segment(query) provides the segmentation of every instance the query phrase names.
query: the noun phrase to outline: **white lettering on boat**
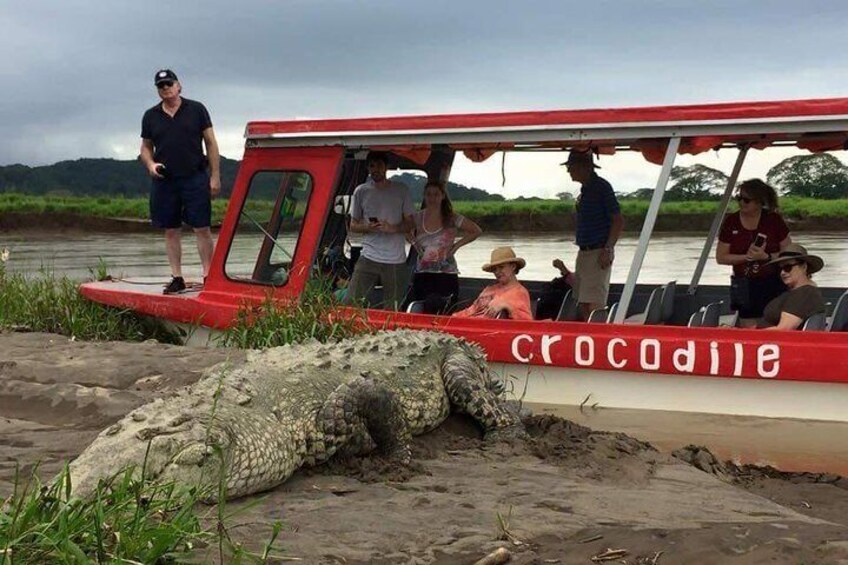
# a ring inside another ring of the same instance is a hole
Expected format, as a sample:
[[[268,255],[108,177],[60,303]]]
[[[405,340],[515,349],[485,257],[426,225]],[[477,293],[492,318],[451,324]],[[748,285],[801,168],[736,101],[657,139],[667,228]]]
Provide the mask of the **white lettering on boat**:
[[[608,344],[607,349],[607,355],[610,365],[617,369],[620,369],[625,367],[627,363],[626,359],[621,359],[623,360],[617,362],[615,359],[613,350],[616,345],[620,345],[626,348],[627,343],[624,339],[620,338],[612,338]]]
[[[578,365],[585,366],[590,366],[594,364],[594,339],[588,336],[578,336],[575,341],[575,349],[574,353],[575,361]],[[583,345],[586,344],[586,350],[587,354],[583,356]]]
[[[780,367],[780,351],[779,346],[772,344],[763,344],[758,348],[757,357],[757,371],[760,376],[766,378],[772,378],[778,375]],[[770,363],[770,368],[766,369],[766,363]]]
[[[700,345],[694,340],[685,340],[685,345],[675,340],[674,345],[652,338],[629,340],[618,337],[609,338],[604,347],[604,338],[581,335],[573,337],[573,362],[568,357],[568,342],[571,337],[558,334],[544,334],[538,337],[527,334],[520,334],[513,337],[511,343],[512,358],[521,363],[530,363],[538,352],[543,364],[569,366],[571,362],[580,367],[611,368],[621,370],[638,363],[638,370],[654,372],[693,374],[700,365],[700,372],[708,365],[707,374],[715,376],[723,375],[738,377],[743,376],[746,355],[756,357],[756,375],[765,378],[776,378],[780,371],[780,347],[775,344],[720,343],[715,341]],[[707,352],[703,349],[708,349],[708,359],[699,361]],[[597,348],[602,352],[596,357]]]
[[[678,348],[673,355],[673,364],[676,370],[680,372],[691,373],[694,371],[695,359],[695,341],[688,340],[686,348]]]
[[[643,370],[655,371],[660,369],[660,342],[655,339],[643,339],[640,344],[640,364]],[[648,357],[650,352],[649,349],[653,350],[652,359],[649,363]]]
[[[532,361],[533,355],[532,351],[528,356],[525,357],[520,354],[518,349],[520,341],[526,341],[532,344],[533,340],[531,336],[524,334],[516,336],[513,340],[511,349],[513,357],[519,361],[523,363],[529,363],[531,359]],[[551,362],[545,361],[549,364]]]

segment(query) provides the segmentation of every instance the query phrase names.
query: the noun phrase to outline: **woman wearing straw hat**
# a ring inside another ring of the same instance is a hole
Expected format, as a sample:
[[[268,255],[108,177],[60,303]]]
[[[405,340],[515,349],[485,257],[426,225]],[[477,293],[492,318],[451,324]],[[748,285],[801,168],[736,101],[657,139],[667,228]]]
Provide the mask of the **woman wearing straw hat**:
[[[811,278],[812,274],[822,269],[825,264],[820,257],[809,254],[803,246],[791,243],[778,253],[776,258],[767,264],[779,267],[781,280],[786,286],[788,290],[768,303],[763,311],[763,318],[757,323],[758,327],[773,330],[796,330],[813,314],[826,312],[826,306],[821,293]]]
[[[505,311],[510,319],[519,320],[533,320],[530,308],[530,298],[527,289],[517,280],[516,275],[526,264],[524,259],[516,256],[511,246],[493,249],[490,262],[483,265],[482,269],[495,275],[496,283],[486,287],[469,307],[452,315],[458,317],[481,317],[496,318],[501,312]]]

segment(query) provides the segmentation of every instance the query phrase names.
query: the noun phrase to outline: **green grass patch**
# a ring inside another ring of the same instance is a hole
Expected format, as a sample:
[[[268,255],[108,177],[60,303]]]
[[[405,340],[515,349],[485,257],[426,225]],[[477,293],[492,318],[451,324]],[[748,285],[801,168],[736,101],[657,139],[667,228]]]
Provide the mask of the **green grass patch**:
[[[85,216],[142,219],[150,218],[148,198],[129,198],[34,196],[16,193],[0,193],[0,213],[36,213],[73,214]],[[575,202],[558,200],[536,200],[532,201],[454,201],[456,211],[471,218],[496,215],[557,214],[573,214]],[[782,213],[789,218],[827,217],[848,217],[848,199],[824,200],[794,197],[785,197],[780,200]],[[714,214],[718,205],[718,201],[685,201],[662,203],[660,214]],[[621,199],[620,203],[623,215],[633,217],[644,216],[650,201]],[[266,200],[250,200],[246,206],[246,211],[254,217],[269,217],[274,203]],[[213,223],[220,223],[226,211],[228,200],[216,198],[213,203]]]
[[[56,333],[76,339],[99,340],[143,341],[149,339],[155,339],[167,343],[179,343],[178,337],[159,322],[146,317],[142,317],[128,310],[113,308],[89,301],[79,293],[78,282],[65,277],[57,277],[45,269],[33,276],[6,272],[4,263],[0,259],[0,330],[20,330]],[[98,270],[102,278],[105,267],[101,266]]]
[[[174,483],[154,483],[130,467],[99,483],[94,493],[85,499],[71,495],[72,478],[67,466],[52,483],[42,484],[34,471],[27,481],[17,474],[12,494],[4,500],[0,497],[0,565],[40,565],[50,563],[80,564],[95,563],[155,564],[178,563],[207,563],[212,552],[224,563],[262,563],[283,558],[274,544],[283,526],[278,522],[270,527],[270,538],[258,552],[250,551],[230,536],[232,521],[240,511],[226,513],[224,504],[204,508],[200,503],[202,496],[197,490],[178,486]]]
[[[337,341],[356,335],[373,331],[364,321],[364,312],[358,312],[352,315],[343,315],[338,310],[340,304],[326,283],[318,281],[309,284],[297,302],[286,303],[275,301],[269,295],[260,306],[245,305],[240,308],[234,324],[223,333],[218,342],[221,346],[248,349],[261,349],[302,342],[309,339],[315,339],[321,342]]]

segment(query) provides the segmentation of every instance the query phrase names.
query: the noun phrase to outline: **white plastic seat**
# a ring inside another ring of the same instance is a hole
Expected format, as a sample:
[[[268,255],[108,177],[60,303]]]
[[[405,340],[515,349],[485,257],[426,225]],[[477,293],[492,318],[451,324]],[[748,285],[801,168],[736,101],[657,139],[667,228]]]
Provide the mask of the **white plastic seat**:
[[[816,313],[807,318],[802,325],[801,328],[802,331],[824,331],[826,328],[826,313]]]
[[[833,311],[833,313],[827,326],[827,331],[836,332],[841,332],[848,331],[848,291],[845,291],[839,298]]]
[[[572,290],[570,288],[564,296],[561,307],[556,319],[558,321],[575,321],[579,320],[579,315],[577,303]]]
[[[424,300],[416,300],[409,303],[407,307],[407,313],[424,313]]]

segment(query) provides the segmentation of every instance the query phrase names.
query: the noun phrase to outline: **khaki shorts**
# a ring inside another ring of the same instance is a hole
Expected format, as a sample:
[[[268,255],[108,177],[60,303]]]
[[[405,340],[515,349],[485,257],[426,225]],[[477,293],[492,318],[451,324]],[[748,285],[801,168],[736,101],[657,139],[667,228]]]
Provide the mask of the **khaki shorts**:
[[[602,270],[599,264],[599,257],[604,249],[594,249],[578,252],[575,267],[575,292],[578,303],[595,304],[605,306],[608,298],[610,278],[612,266]]]

